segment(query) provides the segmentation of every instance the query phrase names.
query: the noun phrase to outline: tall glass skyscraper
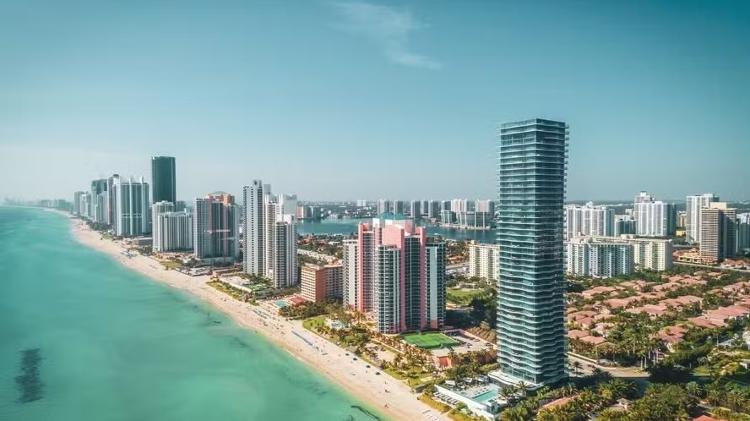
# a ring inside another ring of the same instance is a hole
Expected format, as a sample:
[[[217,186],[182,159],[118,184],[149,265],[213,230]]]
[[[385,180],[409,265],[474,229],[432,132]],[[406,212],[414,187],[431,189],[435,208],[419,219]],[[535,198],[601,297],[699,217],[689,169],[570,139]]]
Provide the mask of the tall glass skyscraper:
[[[172,203],[176,203],[176,170],[174,157],[157,156],[152,158],[151,166],[152,168],[152,203],[157,203],[162,201],[166,201]]]
[[[516,384],[522,381],[531,387],[558,382],[566,377],[565,360],[563,234],[563,211],[566,176],[568,130],[567,123],[540,119],[522,121],[502,124],[499,132],[497,171],[499,217],[497,223],[497,243],[500,247],[499,256],[498,309],[497,330],[499,370],[492,375],[503,383]]]

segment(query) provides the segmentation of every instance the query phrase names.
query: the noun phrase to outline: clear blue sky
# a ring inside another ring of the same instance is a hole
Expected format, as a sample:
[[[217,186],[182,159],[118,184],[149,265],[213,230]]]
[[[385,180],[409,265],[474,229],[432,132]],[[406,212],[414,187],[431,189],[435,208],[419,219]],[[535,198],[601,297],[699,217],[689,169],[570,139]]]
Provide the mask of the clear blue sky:
[[[179,198],[188,199],[217,189],[235,193],[256,177],[273,184],[276,191],[295,192],[303,199],[494,197],[495,132],[499,122],[538,116],[568,121],[571,129],[568,199],[629,199],[639,190],[649,190],[661,198],[678,199],[689,193],[715,192],[728,199],[750,199],[750,2],[699,1],[475,2],[240,1],[236,2],[138,1],[113,2],[7,1],[0,2],[0,178],[0,196],[71,196],[73,190],[87,188],[90,179],[115,173],[150,176],[149,156],[163,154],[177,156]]]

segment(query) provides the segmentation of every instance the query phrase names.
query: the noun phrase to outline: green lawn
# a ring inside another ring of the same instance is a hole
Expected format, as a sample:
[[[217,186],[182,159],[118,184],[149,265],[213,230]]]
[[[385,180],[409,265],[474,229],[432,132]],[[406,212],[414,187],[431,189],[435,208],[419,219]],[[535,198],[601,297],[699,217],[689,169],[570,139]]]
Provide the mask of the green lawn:
[[[403,339],[408,343],[424,349],[431,349],[458,345],[460,342],[442,333],[436,332],[429,332],[427,333],[415,333],[403,335]]]
[[[325,325],[325,319],[329,316],[325,315],[316,316],[303,320],[303,327],[309,330],[315,331],[315,329]]]
[[[483,289],[461,289],[449,288],[447,291],[447,301],[455,304],[464,306],[469,304],[472,300],[475,297],[483,295],[486,291]]]

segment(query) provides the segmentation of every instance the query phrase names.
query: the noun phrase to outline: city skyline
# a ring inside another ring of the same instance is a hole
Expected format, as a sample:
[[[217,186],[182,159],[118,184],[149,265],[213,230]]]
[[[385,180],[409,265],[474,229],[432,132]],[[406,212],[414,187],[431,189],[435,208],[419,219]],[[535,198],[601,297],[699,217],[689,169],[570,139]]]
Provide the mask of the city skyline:
[[[6,94],[0,100],[0,176],[16,182],[3,184],[0,196],[21,198],[68,197],[85,179],[109,177],[113,169],[123,176],[150,176],[147,156],[170,155],[181,161],[177,198],[184,201],[218,189],[240,196],[244,179],[273,179],[281,191],[297,191],[301,200],[357,200],[359,191],[370,191],[374,197],[408,198],[413,190],[421,193],[417,199],[463,197],[494,198],[494,139],[499,122],[539,117],[569,121],[577,148],[571,153],[568,200],[618,200],[644,189],[667,201],[711,190],[727,201],[750,199],[742,157],[750,154],[750,145],[740,123],[748,110],[750,61],[747,56],[749,6],[737,3],[608,5],[597,8],[549,3],[542,7],[519,4],[487,5],[481,9],[469,7],[346,1],[240,6],[207,12],[200,7],[151,5],[138,8],[90,7],[84,2],[62,9],[7,3],[0,6],[4,20],[0,33],[8,41],[0,49],[7,65],[0,86]],[[388,170],[409,166],[415,175],[407,186],[392,175],[360,171],[363,158]],[[530,35],[522,23],[532,16],[549,25]],[[556,15],[568,20],[557,26]],[[27,171],[35,177],[17,177]]]

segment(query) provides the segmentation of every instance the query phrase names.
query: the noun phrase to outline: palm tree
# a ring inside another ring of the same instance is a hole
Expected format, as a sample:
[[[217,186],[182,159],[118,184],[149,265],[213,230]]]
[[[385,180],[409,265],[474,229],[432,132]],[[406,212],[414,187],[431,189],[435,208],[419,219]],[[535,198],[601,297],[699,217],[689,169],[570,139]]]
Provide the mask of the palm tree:
[[[581,368],[582,368],[582,364],[579,361],[575,360],[571,363],[571,367],[572,366],[574,371],[574,375],[578,375]]]
[[[517,392],[521,393],[522,397],[526,397],[527,393],[527,385],[525,382],[521,381],[516,385]]]

